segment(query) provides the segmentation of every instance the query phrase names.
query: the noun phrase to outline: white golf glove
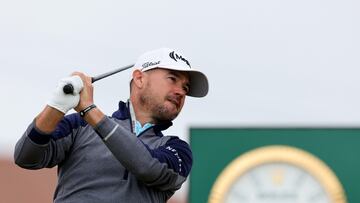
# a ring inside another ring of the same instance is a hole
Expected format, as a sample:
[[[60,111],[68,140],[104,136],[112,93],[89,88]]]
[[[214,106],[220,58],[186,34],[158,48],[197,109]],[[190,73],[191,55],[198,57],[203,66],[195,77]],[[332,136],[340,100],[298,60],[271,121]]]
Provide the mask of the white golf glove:
[[[52,107],[64,113],[65,114],[70,110],[78,105],[80,99],[80,95],[79,94],[83,87],[83,83],[80,77],[78,76],[70,76],[72,77],[67,77],[60,80],[55,90],[52,95],[52,97],[48,102],[47,104]],[[74,89],[73,94],[65,94],[63,90],[63,88],[66,84],[70,84],[72,85]]]

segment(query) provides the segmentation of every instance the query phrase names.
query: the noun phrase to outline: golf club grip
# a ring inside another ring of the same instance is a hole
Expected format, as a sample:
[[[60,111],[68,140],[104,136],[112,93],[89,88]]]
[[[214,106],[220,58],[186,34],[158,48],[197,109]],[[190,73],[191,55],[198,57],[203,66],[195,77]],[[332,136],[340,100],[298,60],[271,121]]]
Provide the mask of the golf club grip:
[[[93,83],[99,80],[112,75],[119,72],[126,70],[134,66],[134,64],[130,64],[132,65],[125,66],[114,70],[97,76],[91,78],[91,82]],[[66,94],[73,94],[74,89],[72,85],[73,84],[66,84],[63,88],[63,92]]]
[[[73,94],[74,89],[72,84],[66,84],[63,88],[63,92],[66,94]],[[91,78],[92,82],[92,83],[96,81],[95,79],[94,81],[94,77]]]

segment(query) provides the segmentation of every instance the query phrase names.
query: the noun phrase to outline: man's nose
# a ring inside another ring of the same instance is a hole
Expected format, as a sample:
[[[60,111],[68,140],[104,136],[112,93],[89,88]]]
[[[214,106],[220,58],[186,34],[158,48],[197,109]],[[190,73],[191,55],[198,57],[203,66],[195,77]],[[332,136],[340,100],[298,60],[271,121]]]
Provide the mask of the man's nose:
[[[178,95],[185,96],[186,94],[186,92],[182,86],[176,86],[175,89],[175,93]]]

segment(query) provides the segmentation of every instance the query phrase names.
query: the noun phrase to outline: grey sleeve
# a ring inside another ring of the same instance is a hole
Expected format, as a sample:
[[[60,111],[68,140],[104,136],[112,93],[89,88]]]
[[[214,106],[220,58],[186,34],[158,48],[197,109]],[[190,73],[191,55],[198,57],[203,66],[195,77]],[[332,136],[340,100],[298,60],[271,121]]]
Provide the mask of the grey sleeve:
[[[35,119],[28,127],[22,136],[16,144],[14,153],[14,157],[15,163],[19,166],[23,168],[30,169],[50,168],[56,165],[61,162],[65,158],[65,154],[67,150],[71,144],[70,136],[57,140],[50,139],[51,135],[43,133],[35,127]]]
[[[187,178],[180,175],[180,174],[169,168],[166,163],[162,163],[157,159],[152,157],[152,155],[142,141],[135,136],[131,132],[107,117],[104,117],[95,128],[95,130],[103,140],[106,145],[113,154],[125,168],[126,168],[141,181],[150,186],[162,190],[172,190],[174,191],[180,188],[181,185]]]

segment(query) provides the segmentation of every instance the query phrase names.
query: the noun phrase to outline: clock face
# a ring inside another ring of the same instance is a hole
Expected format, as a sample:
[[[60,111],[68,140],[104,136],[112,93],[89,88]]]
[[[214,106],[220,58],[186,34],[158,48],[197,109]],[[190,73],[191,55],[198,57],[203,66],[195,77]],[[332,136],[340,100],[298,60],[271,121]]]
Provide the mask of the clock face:
[[[346,203],[345,195],[340,182],[330,168],[322,161],[313,155],[303,150],[294,147],[286,146],[269,146],[258,148],[241,155],[229,164],[221,173],[216,180],[211,191],[209,198],[209,203],[310,203]]]
[[[331,200],[321,184],[310,174],[302,169],[293,165],[285,163],[268,163],[256,167],[245,173],[234,182],[225,199],[224,203],[236,203],[240,202],[245,203],[329,203]]]

